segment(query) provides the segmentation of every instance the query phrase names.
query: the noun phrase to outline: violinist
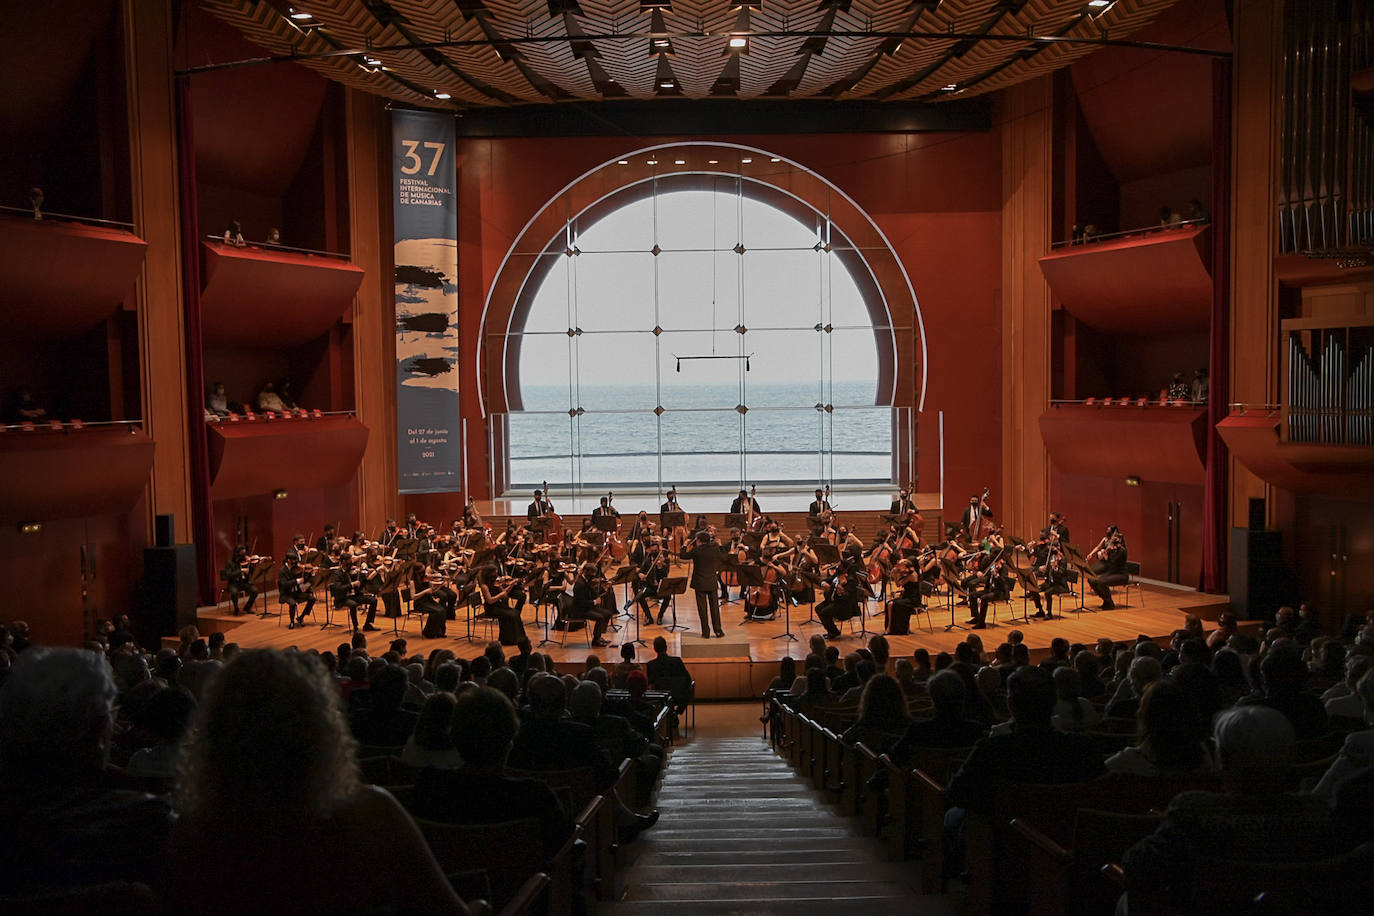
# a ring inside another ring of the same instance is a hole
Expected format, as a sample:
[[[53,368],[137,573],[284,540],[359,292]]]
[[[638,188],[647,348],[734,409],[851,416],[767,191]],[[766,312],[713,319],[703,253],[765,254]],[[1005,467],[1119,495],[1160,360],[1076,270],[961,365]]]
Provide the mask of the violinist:
[[[1005,600],[1009,597],[1012,585],[1002,550],[995,553],[986,549],[972,560],[973,573],[961,583],[967,592],[971,616],[967,622],[972,625],[972,629],[985,629],[989,602]]]
[[[1047,525],[1044,533],[1054,533],[1061,545],[1069,543],[1070,537],[1070,533],[1068,528],[1064,522],[1063,517],[1059,512],[1050,512]]]
[[[308,549],[306,545],[306,536],[302,534],[296,534],[293,538],[293,543],[286,551],[283,558],[288,561],[293,559],[299,563],[304,564],[308,558]]]
[[[319,555],[326,555],[333,546],[336,536],[334,524],[325,524],[322,536],[317,540],[316,549]]]
[[[403,532],[398,528],[394,518],[388,518],[386,521],[386,527],[378,539],[379,544],[384,548],[389,549],[403,536]]]
[[[365,555],[368,549],[368,545],[363,531],[355,531],[349,541],[347,549],[347,554],[351,557],[356,559]]]
[[[1130,581],[1125,568],[1128,556],[1125,538],[1115,524],[1107,528],[1107,533],[1097,547],[1086,557],[1093,575],[1088,581],[1091,588],[1102,600],[1101,609],[1106,610],[1116,609],[1109,589],[1113,586],[1125,585]]]
[[[484,526],[483,519],[476,507],[475,500],[470,497],[465,507],[462,519],[462,527],[466,530],[481,530]]]
[[[247,595],[247,603],[242,609],[242,613],[250,613],[258,595],[258,591],[251,582],[251,565],[245,545],[238,545],[234,549],[229,560],[220,574],[226,583],[225,587],[233,607],[233,613],[236,617],[241,613],[239,605],[239,595]]]
[[[288,550],[278,576],[278,592],[280,601],[288,607],[289,629],[304,625],[305,617],[311,612],[316,600],[304,577],[304,571],[297,555]],[[304,604],[298,620],[296,616],[296,607]]]
[[[353,631],[359,632],[357,608],[361,606],[367,606],[367,617],[363,629],[371,631],[377,629],[374,625],[376,613],[376,598],[363,592],[363,583],[367,570],[363,560],[356,560],[349,556],[341,556],[339,564],[334,570],[329,589],[335,607],[347,609]]]
[[[595,572],[590,565],[585,564],[579,569],[572,591],[572,604],[567,613],[567,620],[581,620],[590,622],[593,627],[592,647],[604,647],[610,645],[604,638],[604,633],[614,612],[605,608],[601,601],[606,587],[599,588]]]
[[[478,598],[483,608],[482,616],[498,620],[498,638],[502,645],[511,646],[516,645],[525,632],[520,610],[523,606],[525,596],[522,581],[515,577],[497,575],[495,566],[483,566],[477,575],[477,586]]]
[[[907,559],[900,559],[893,567],[892,583],[897,594],[887,603],[885,633],[889,635],[910,635],[910,619],[913,613],[923,606],[920,576],[913,562]]]
[[[657,619],[651,614],[648,602],[650,598],[657,596],[661,584],[668,575],[669,568],[668,559],[660,544],[656,541],[646,549],[644,557],[638,565],[633,599],[642,613],[645,624],[662,624],[666,601],[660,598]]]
[[[1041,600],[1042,596],[1051,596],[1069,593],[1070,588],[1069,583],[1068,569],[1058,537],[1051,527],[1043,552],[1043,562],[1033,567],[1039,588],[1027,592],[1027,596],[1037,609],[1034,617],[1043,619],[1047,616]]]
[[[864,612],[865,594],[860,579],[864,577],[861,567],[853,563],[842,560],[835,580],[826,599],[814,608],[816,615],[823,625],[828,639],[838,639],[843,635],[835,622],[851,619]]]

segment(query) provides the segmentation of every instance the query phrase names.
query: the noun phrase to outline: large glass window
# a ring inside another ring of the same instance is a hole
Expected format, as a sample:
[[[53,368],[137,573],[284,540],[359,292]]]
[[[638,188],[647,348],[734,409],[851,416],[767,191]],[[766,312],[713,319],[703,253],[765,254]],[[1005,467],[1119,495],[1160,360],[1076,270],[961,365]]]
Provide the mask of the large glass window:
[[[829,248],[830,228],[821,214],[808,223],[743,193],[739,182],[722,178],[712,190],[674,190],[641,196],[589,225],[574,220],[567,226],[567,251],[542,277],[520,334],[520,410],[509,414],[510,489],[523,490],[546,479],[586,486],[744,485],[750,483],[882,482],[891,479],[892,409],[878,404],[878,347],[893,329],[875,326],[850,269]]]

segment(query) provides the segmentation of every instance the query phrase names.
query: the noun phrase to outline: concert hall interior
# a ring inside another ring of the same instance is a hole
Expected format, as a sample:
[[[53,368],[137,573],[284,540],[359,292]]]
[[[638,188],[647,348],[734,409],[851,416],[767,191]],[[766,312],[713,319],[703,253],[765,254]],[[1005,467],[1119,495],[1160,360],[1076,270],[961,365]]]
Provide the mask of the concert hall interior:
[[[786,695],[818,637],[841,654],[896,676],[919,658],[967,667],[967,690],[991,689],[1000,721],[1011,715],[1006,668],[1076,670],[1068,650],[1105,653],[1096,716],[1159,644],[1169,677],[1185,639],[1243,655],[1262,708],[1261,663],[1290,651],[1312,670],[1304,699],[1350,680],[1340,721],[1374,715],[1374,682],[1356,662],[1374,651],[1374,12],[1366,0],[250,0],[55,0],[10,6],[0,44],[10,76],[0,102],[0,346],[0,678],[19,677],[27,646],[81,648],[107,656],[124,703],[126,663],[166,681],[157,653],[238,652],[276,679],[268,659],[319,658],[359,634],[378,660],[397,637],[424,663],[407,702],[432,698],[436,651],[461,660],[463,682],[491,643],[580,678],[587,659],[685,657],[693,702],[647,676],[651,748],[634,798],[600,785],[574,875],[565,857],[541,862],[542,883],[439,882],[434,910],[491,897],[495,912],[775,911],[780,903],[732,868],[771,868],[804,913],[848,896],[883,912],[1097,912],[1030,879],[1038,855],[1077,881],[1111,861],[1074,858],[1072,829],[1047,831],[1027,801],[1019,841],[974,803],[965,864],[923,806],[945,808],[957,761],[923,772],[842,741],[861,691],[810,716]],[[686,828],[638,854],[630,839],[671,831],[714,772],[758,757],[807,790],[777,803],[880,844],[813,888],[789,869],[808,855],[686,861],[704,839]],[[23,717],[0,689],[0,783],[14,764]],[[1367,821],[1359,837],[1318,860],[1371,874]],[[0,901],[34,912],[54,884],[0,881]],[[186,904],[184,885],[108,868],[170,906]],[[974,853],[1015,842],[1020,865],[991,882]],[[715,746],[688,729],[696,702],[734,725]],[[765,742],[730,718],[725,700],[762,704]],[[1344,740],[1326,735],[1301,772],[1317,783]],[[202,714],[221,696],[207,677],[184,682]],[[442,841],[427,831],[414,860],[447,867]],[[861,773],[895,780],[907,796],[855,787]],[[939,711],[920,671],[910,708]],[[225,882],[241,851],[196,877]],[[1121,726],[1117,752],[1135,736],[1136,705]],[[392,769],[371,783],[411,789]],[[222,907],[265,905],[248,890]],[[117,709],[116,745],[134,727]]]

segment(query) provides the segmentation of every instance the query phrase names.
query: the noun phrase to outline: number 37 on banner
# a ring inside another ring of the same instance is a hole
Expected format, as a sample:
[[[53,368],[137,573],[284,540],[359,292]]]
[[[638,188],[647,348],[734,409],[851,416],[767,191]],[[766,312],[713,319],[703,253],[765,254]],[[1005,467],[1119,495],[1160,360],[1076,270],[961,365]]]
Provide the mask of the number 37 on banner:
[[[446,147],[445,143],[415,141],[402,139],[401,143],[404,148],[404,163],[400,170],[402,174],[411,175],[417,174],[423,166],[421,155],[416,150],[422,149],[433,152],[425,175],[431,176],[435,174]]]

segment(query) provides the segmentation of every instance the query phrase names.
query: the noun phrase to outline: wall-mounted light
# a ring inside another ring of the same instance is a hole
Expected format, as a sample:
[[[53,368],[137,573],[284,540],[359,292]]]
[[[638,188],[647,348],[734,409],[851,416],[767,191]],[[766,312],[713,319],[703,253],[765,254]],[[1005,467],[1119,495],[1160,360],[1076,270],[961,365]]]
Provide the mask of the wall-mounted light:
[[[1141,486],[1141,479],[1137,476],[1132,475],[1127,477],[1125,480],[1125,485],[1132,487],[1137,487]]]
[[[279,489],[273,492],[273,498],[277,500],[283,500],[289,497],[289,492],[285,489]]]
[[[40,533],[42,529],[42,523],[37,521],[25,521],[18,524],[17,529],[20,534],[25,535],[34,535]]]

